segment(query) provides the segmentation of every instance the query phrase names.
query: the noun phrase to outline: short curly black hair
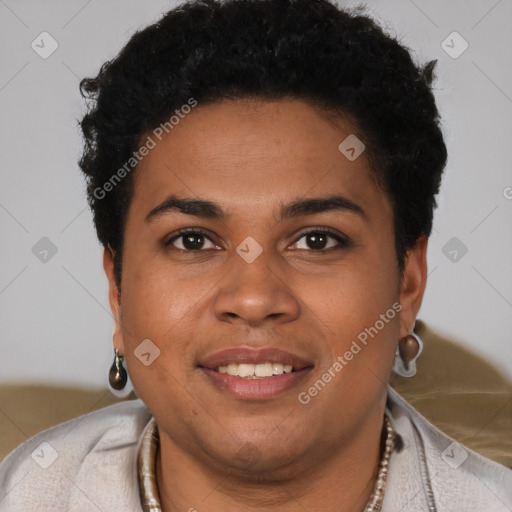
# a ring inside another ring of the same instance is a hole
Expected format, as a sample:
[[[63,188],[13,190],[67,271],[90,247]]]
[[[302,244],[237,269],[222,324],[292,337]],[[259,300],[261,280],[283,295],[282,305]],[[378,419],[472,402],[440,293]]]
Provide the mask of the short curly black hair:
[[[229,99],[254,98],[273,101],[292,98],[299,99],[354,120],[366,146],[366,154],[373,172],[393,206],[396,254],[399,268],[403,269],[405,255],[421,235],[430,236],[434,208],[447,156],[432,88],[436,60],[421,66],[414,63],[410,53],[396,38],[387,34],[361,7],[347,12],[327,0],[191,0],[166,13],[159,21],[136,33],[115,59],[105,63],[96,77],[82,80],[80,90],[88,105],[88,112],[81,121],[85,144],[79,165],[86,176],[88,197],[100,243],[115,250],[115,276],[120,286],[124,224],[133,191],[133,172],[122,173],[123,179],[113,183],[112,176],[123,167],[140,147],[143,135],[168,120],[170,115],[193,98],[199,105]]]

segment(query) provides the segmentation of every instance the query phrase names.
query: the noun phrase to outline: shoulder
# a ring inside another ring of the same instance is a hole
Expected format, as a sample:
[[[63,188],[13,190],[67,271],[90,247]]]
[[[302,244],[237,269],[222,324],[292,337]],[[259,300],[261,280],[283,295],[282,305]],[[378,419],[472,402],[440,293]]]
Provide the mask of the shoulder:
[[[429,491],[433,497],[439,512],[463,506],[465,510],[509,511],[512,506],[512,470],[480,455],[449,437],[434,426],[391,388],[388,388],[389,406],[395,428],[402,438],[404,445],[402,459],[408,461],[409,474],[415,473],[421,482],[418,486],[427,501]],[[413,466],[417,468],[417,472],[409,470]]]
[[[141,435],[152,416],[141,400],[128,400],[78,417],[39,433],[16,448],[0,464],[0,507],[2,511],[27,510],[89,510],[91,503],[101,510],[122,510],[123,503],[133,507],[132,502],[138,495],[138,489],[136,469],[136,456]]]

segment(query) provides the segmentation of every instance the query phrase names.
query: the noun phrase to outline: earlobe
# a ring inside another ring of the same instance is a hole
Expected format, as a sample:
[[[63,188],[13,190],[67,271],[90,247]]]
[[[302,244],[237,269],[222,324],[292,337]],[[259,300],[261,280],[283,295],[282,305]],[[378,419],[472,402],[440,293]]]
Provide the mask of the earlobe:
[[[103,266],[109,285],[109,302],[111,310],[117,324],[119,324],[120,318],[120,303],[119,290],[118,288],[114,270],[114,262],[115,252],[110,246],[104,247],[103,262]]]
[[[421,306],[426,285],[427,273],[427,269],[426,256],[428,241],[426,236],[422,235],[418,239],[413,247],[407,251],[401,283],[400,292],[400,302],[402,306],[402,310],[400,314],[400,337],[406,337],[413,329],[417,314]]]

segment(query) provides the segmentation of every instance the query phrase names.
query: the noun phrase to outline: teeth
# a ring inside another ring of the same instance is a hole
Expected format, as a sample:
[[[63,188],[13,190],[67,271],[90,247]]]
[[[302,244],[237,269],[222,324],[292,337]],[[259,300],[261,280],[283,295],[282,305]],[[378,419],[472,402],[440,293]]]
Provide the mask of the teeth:
[[[247,377],[254,376],[255,372],[255,365],[251,364],[239,364],[238,367],[238,376],[243,377]]]
[[[276,375],[282,374],[284,370],[284,368],[283,364],[279,363],[273,363],[272,366],[273,370],[273,374]]]
[[[265,363],[253,364],[247,364],[243,363],[239,364],[233,363],[218,367],[217,370],[220,373],[226,373],[229,375],[245,378],[261,378],[270,377],[274,375],[281,375],[284,373],[291,373],[293,369],[293,365],[284,365],[280,363],[272,362],[263,362]]]
[[[236,364],[230,364],[226,367],[226,372],[230,375],[237,376],[238,374],[238,365]]]
[[[262,364],[254,365],[254,375],[258,377],[268,377],[273,375],[273,368],[272,363],[264,363]]]

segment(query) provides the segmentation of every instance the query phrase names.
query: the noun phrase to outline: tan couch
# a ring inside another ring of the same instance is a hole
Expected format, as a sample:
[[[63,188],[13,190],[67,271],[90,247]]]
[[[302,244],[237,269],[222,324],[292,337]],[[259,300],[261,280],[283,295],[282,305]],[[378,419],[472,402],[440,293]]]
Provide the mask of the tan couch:
[[[419,320],[416,325],[416,331],[424,340],[424,350],[417,362],[417,375],[409,379],[393,375],[390,384],[430,421],[446,434],[477,452],[506,466],[512,468],[512,383],[504,376],[488,361],[451,340],[439,335]]]
[[[438,335],[419,320],[415,329],[424,341],[424,350],[418,361],[418,374],[410,379],[393,376],[391,383],[411,404],[433,423],[450,436],[483,455],[512,468],[512,385],[491,364],[452,341]],[[0,390],[0,460],[17,445],[39,432],[61,422],[119,401],[107,390],[89,390],[33,385],[1,385]],[[137,398],[133,393],[125,399]]]

